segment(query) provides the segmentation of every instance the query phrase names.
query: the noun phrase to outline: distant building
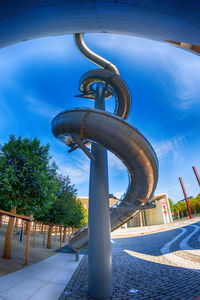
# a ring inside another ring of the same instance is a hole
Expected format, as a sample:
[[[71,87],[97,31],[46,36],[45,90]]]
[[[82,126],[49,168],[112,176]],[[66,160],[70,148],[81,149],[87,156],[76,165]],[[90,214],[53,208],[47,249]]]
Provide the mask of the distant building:
[[[84,208],[88,209],[89,205],[88,201],[88,197],[78,197],[78,200],[81,201],[84,207]]]
[[[173,222],[169,203],[167,194],[162,194],[160,195],[155,195],[153,199],[153,203],[155,203],[156,207],[151,209],[142,210],[135,216],[130,221],[123,225],[123,227],[134,227],[147,226],[154,225],[167,224]],[[88,197],[80,197],[79,199],[83,204],[83,205],[87,210],[89,205],[88,198]],[[109,195],[113,197],[109,198],[109,206],[111,206],[119,200],[120,199],[118,199],[112,195]]]
[[[82,203],[84,207],[84,208],[88,209],[89,205],[88,197],[78,197],[78,198]],[[118,198],[114,197],[110,197],[109,200],[109,206],[111,206],[119,200]]]
[[[153,199],[153,203],[155,203],[156,207],[152,209],[144,210],[140,211],[132,220],[127,223],[127,227],[132,227],[147,226],[154,225],[167,224],[173,222],[172,218],[171,211],[168,199],[168,195],[166,194],[163,194],[159,195],[155,195]]]

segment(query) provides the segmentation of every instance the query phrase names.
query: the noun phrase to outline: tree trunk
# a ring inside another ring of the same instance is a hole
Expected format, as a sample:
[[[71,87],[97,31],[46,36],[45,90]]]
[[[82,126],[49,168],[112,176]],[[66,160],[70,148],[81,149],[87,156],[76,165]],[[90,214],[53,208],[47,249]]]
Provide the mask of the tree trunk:
[[[41,229],[40,233],[43,234],[44,228],[44,224],[41,225]]]
[[[48,249],[51,249],[51,241],[52,227],[53,229],[52,225],[49,225],[48,230],[47,246]]]
[[[3,220],[3,215],[0,215],[0,228],[1,228]]]
[[[46,229],[46,225],[44,225],[43,232],[43,247],[45,244],[45,239]]]
[[[57,226],[55,226],[55,231],[54,235],[55,233],[54,238],[54,242],[56,242],[57,234]]]
[[[18,229],[18,225],[19,219],[17,217],[15,220],[15,229]]]
[[[31,227],[31,222],[27,221],[27,234],[26,247],[25,262],[25,264],[28,264],[29,247],[30,241]],[[32,215],[31,216],[32,218]]]
[[[11,217],[9,217],[9,221],[7,226],[7,230],[5,239],[4,246],[3,258],[7,258],[5,259],[11,258],[11,253],[12,241],[12,237],[13,233],[14,225],[15,218]],[[16,213],[16,208],[12,208],[11,211],[11,213]]]
[[[24,235],[27,235],[28,223],[28,222],[27,220],[24,224]]]
[[[67,229],[68,228],[64,227],[63,236],[63,242],[66,242],[66,239]]]
[[[33,236],[33,248],[35,248],[35,244],[36,234],[36,227],[37,225],[35,221],[34,223]]]

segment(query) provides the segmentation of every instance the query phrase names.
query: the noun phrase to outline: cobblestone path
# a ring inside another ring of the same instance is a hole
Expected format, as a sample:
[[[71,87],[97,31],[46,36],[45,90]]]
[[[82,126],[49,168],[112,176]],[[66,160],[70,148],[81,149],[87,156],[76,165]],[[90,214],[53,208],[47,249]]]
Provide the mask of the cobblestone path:
[[[145,235],[127,238],[113,239],[112,247],[113,263],[112,261],[113,279],[113,296],[109,299],[116,300],[137,299],[146,300],[158,299],[162,300],[169,299],[191,300],[200,294],[200,222],[195,224],[168,231]],[[87,271],[88,261],[86,255],[82,260],[78,268],[72,277],[65,290],[72,292],[69,296],[62,294],[59,300],[91,299],[88,295]],[[137,291],[135,293],[130,293],[131,288]]]

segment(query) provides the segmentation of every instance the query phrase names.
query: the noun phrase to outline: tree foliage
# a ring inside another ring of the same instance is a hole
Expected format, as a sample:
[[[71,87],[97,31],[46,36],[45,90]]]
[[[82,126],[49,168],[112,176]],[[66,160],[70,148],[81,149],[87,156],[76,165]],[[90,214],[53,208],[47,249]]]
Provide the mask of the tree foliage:
[[[87,222],[87,212],[80,201],[77,200],[76,195],[76,190],[71,183],[69,176],[57,175],[56,179],[58,188],[57,192],[57,196],[51,206],[40,218],[41,221],[47,224],[51,225],[55,224],[62,225],[66,227],[71,226],[78,228],[86,224]]]
[[[18,213],[26,214],[28,215],[33,214],[34,216],[40,214],[51,205],[52,202],[56,199],[57,185],[55,180],[56,170],[57,168],[54,162],[50,162],[49,145],[44,146],[40,145],[40,141],[36,138],[32,139],[27,138],[23,139],[21,136],[17,138],[13,135],[11,135],[8,142],[1,147],[0,158],[0,207],[3,209],[9,210],[14,207],[16,207]]]
[[[169,201],[171,209],[172,212],[175,218],[180,217],[180,218],[185,217],[188,215],[187,206],[185,201],[178,201],[177,203],[173,203],[170,198]],[[196,198],[194,197],[193,197],[189,199],[188,200],[191,211],[192,214],[196,214],[200,213],[200,194],[198,194]],[[171,204],[170,202],[171,200]]]
[[[173,207],[173,202],[169,197],[168,199],[170,207],[171,211]]]
[[[63,176],[56,173],[57,168],[54,162],[51,162],[51,158],[49,154],[49,145],[44,146],[40,145],[40,141],[36,138],[32,139],[17,137],[11,135],[8,142],[3,145],[0,149],[0,209],[10,210],[12,208],[16,208],[18,213],[28,215],[32,214],[37,221],[42,221],[47,224],[53,225],[55,224],[59,225],[79,227],[87,223],[87,212],[80,201],[77,200],[76,195],[77,191],[71,183],[69,176]]]

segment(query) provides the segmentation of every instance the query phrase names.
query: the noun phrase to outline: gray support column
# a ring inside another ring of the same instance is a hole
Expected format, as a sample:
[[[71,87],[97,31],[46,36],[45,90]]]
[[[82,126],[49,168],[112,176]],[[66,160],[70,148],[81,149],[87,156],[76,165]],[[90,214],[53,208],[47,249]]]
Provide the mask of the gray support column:
[[[104,299],[110,297],[112,294],[112,268],[111,270],[112,263],[110,237],[110,220],[109,203],[108,180],[107,151],[103,146],[97,143],[92,143],[92,151],[95,161],[91,161],[90,170],[89,204],[89,241],[88,264],[88,288],[90,297],[98,299]],[[105,110],[105,104],[103,96],[103,92],[104,84],[98,83],[96,90],[96,95],[95,108]]]

